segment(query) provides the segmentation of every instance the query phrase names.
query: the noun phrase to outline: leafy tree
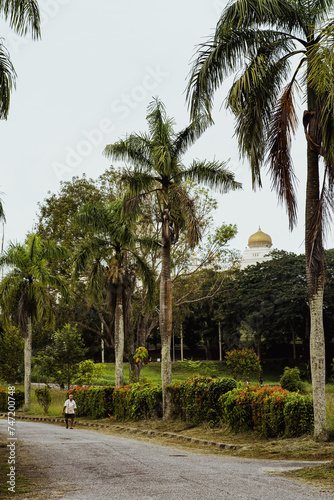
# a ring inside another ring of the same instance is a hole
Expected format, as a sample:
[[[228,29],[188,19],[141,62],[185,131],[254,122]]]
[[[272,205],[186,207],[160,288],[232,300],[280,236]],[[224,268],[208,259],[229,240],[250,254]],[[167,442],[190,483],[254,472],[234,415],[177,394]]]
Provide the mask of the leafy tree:
[[[43,242],[36,234],[30,234],[23,245],[11,243],[8,248],[0,258],[0,265],[5,267],[6,274],[0,284],[0,303],[4,316],[9,318],[15,313],[19,328],[25,340],[24,349],[24,362],[25,368],[24,373],[25,407],[30,408],[31,380],[31,363],[33,323],[38,320],[44,320],[46,325],[51,326],[54,322],[54,315],[53,306],[56,299],[56,289],[67,299],[68,297],[68,289],[63,278],[50,272],[50,261],[59,258],[63,258],[66,253],[62,247],[51,242]]]
[[[305,319],[307,315],[307,294],[304,257],[277,251],[272,254],[272,260],[247,267],[238,274],[237,281],[239,291],[237,305],[240,319],[250,326],[253,331],[256,349],[259,356],[261,352],[261,342],[268,346],[273,343],[288,343],[293,342],[293,354],[296,358],[295,344],[297,337],[305,339],[307,327]]]
[[[9,21],[10,26],[19,36],[24,36],[30,31],[34,40],[40,38],[40,19],[37,1],[33,0],[8,0],[0,2],[0,16]],[[12,89],[16,81],[16,73],[9,56],[1,38],[0,43],[0,119],[6,119],[8,114],[10,103],[10,97]]]
[[[124,308],[128,302],[134,286],[135,278],[135,272],[141,277],[150,297],[152,297],[154,282],[152,272],[146,263],[136,251],[136,239],[134,231],[136,223],[134,218],[131,219],[129,215],[122,215],[120,209],[120,202],[114,202],[108,205],[87,204],[78,215],[78,221],[82,228],[86,228],[91,230],[90,236],[81,242],[74,255],[75,277],[86,270],[91,296],[100,304],[103,298],[103,293],[106,293],[109,310],[112,314],[112,325],[106,325],[110,332],[114,331],[115,365],[115,383],[116,387],[124,384],[123,362],[124,352],[124,341],[126,328],[127,312]]]
[[[119,184],[117,181],[118,174],[111,168],[96,180],[88,179],[83,174],[82,178],[77,177],[73,177],[71,181],[61,181],[59,193],[48,193],[48,197],[39,205],[38,221],[36,225],[36,232],[44,239],[51,239],[59,242],[72,252],[78,244],[87,234],[87,228],[84,229],[77,224],[76,216],[78,212],[85,204],[90,203],[110,202],[118,198],[119,188]]]
[[[93,360],[87,359],[88,360],[81,361],[78,366],[78,376],[76,379],[76,383],[80,385],[80,386],[85,385],[92,385],[96,380],[104,375],[104,366],[95,364]]]
[[[41,367],[42,374],[53,377],[57,383],[63,386],[66,382],[68,390],[78,370],[80,361],[84,359],[86,353],[86,349],[82,338],[76,327],[66,324],[63,328],[54,332],[51,336],[51,345],[47,346],[44,352],[40,353],[36,361]]]
[[[0,376],[2,380],[6,380],[7,383],[12,384],[20,380],[22,376],[24,345],[24,341],[20,333],[19,329],[9,323],[0,334]]]
[[[77,222],[76,217],[79,210],[87,203],[95,204],[104,201],[109,202],[115,199],[119,191],[119,186],[117,182],[118,177],[114,170],[111,168],[95,180],[84,177],[73,177],[71,181],[61,182],[59,192],[49,194],[39,205],[38,221],[36,227],[38,235],[44,240],[53,239],[69,250],[69,254],[63,259],[52,262],[52,268],[56,274],[66,275],[70,279],[72,271],[72,261],[70,257],[83,239],[88,238],[88,231],[87,227],[83,229]],[[55,328],[60,328],[67,323],[75,325],[79,328],[89,348],[89,357],[95,357],[100,350],[101,330],[101,320],[98,313],[99,307],[94,303],[88,300],[87,285],[82,279],[70,282],[71,290],[76,300],[66,304],[55,304],[55,311],[56,321]],[[107,337],[106,346],[110,347]],[[104,315],[109,314],[104,311]]]
[[[244,380],[246,381],[253,375],[260,377],[262,370],[259,358],[253,350],[246,348],[241,349],[236,349],[230,352],[227,352],[225,356],[227,370],[230,375],[237,380]]]
[[[303,115],[303,122],[307,144],[307,175],[305,225],[305,247],[307,286],[311,320],[310,347],[314,410],[314,434],[316,438],[326,440],[328,436],[326,417],[325,390],[325,349],[323,319],[323,301],[325,277],[323,241],[323,230],[327,220],[326,214],[333,201],[333,145],[334,141],[333,46],[334,25],[329,16],[334,2],[276,0],[235,0],[224,9],[212,38],[200,47],[191,75],[188,87],[188,98],[191,105],[191,117],[206,112],[210,118],[214,94],[227,75],[241,69],[228,94],[227,105],[236,116],[236,130],[241,154],[250,160],[253,184],[261,186],[260,168],[266,157],[271,173],[273,186],[277,191],[279,199],[287,205],[290,228],[294,227],[296,220],[295,176],[290,152],[291,135],[295,133],[297,122],[295,103],[295,92],[302,92],[307,108]],[[325,168],[320,170],[320,156],[324,159]],[[292,60],[295,64],[291,72]]]
[[[186,169],[181,159],[184,153],[207,128],[208,122],[200,117],[179,133],[175,133],[173,120],[167,117],[165,108],[162,102],[157,98],[149,104],[147,119],[149,132],[128,135],[125,139],[105,147],[106,156],[118,160],[124,160],[133,165],[133,170],[125,169],[122,179],[128,188],[125,197],[127,209],[139,210],[142,201],[150,195],[154,194],[156,201],[156,210],[159,216],[161,244],[160,302],[159,309],[159,325],[161,340],[161,368],[164,415],[168,415],[168,404],[166,388],[172,379],[170,354],[172,329],[171,245],[178,239],[180,233],[184,232],[191,248],[197,244],[200,238],[199,227],[194,208],[194,203],[183,183],[188,179],[219,189],[223,192],[239,188],[240,184],[235,181],[233,174],[226,170],[226,164],[215,161],[195,161]]]

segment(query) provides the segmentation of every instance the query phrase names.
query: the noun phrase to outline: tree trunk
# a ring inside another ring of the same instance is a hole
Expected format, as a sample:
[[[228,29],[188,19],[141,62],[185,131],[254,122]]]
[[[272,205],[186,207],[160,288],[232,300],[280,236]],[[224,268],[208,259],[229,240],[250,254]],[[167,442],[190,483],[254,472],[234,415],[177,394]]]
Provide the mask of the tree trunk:
[[[307,284],[310,313],[310,353],[314,414],[314,437],[319,440],[328,440],[328,435],[326,417],[325,374],[325,343],[323,323],[323,318],[324,270],[324,260],[322,230],[323,217],[320,199],[318,153],[309,139],[307,155],[307,176],[305,222],[305,251]],[[309,120],[308,127],[308,135],[315,144],[319,144],[320,139],[317,132],[317,125],[314,113]]]
[[[24,381],[25,403],[25,409],[29,410],[31,402],[31,369],[32,347],[32,320],[30,315],[27,320],[27,324],[25,333],[24,346]]]
[[[169,224],[168,215],[166,214],[164,218],[162,229],[162,251],[160,285],[160,303],[159,324],[161,340],[161,372],[162,386],[163,408],[163,417],[168,419],[170,407],[169,402],[170,398],[166,391],[166,387],[172,382],[171,356],[170,352],[171,348],[172,324],[172,286],[170,276],[170,251]]]
[[[122,289],[122,285],[118,285],[117,290],[117,294],[115,312],[115,337],[114,341],[115,347],[115,387],[124,385],[123,359],[124,357],[124,315],[123,310]]]
[[[182,362],[184,359],[184,353],[183,336],[183,326],[181,321],[180,330],[180,342],[181,344],[180,351],[181,349],[180,358]]]
[[[221,324],[219,320],[218,325],[218,334],[219,350],[219,361],[222,361],[222,347],[221,330]]]
[[[291,328],[292,337],[293,347],[293,359],[296,360],[296,337],[295,332],[293,328]]]

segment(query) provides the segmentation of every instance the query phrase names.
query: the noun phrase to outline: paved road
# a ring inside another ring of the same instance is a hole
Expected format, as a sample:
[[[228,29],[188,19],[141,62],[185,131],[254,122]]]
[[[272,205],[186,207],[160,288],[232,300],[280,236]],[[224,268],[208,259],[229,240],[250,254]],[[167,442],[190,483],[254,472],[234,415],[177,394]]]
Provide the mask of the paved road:
[[[48,482],[48,492],[44,494],[46,500],[53,498],[75,500],[213,500],[221,499],[242,500],[281,500],[334,499],[334,493],[323,491],[284,478],[271,475],[267,472],[306,466],[304,462],[254,460],[196,454],[175,449],[79,429],[67,430],[63,426],[59,426],[42,423],[25,422],[20,420],[16,422],[17,438],[32,450],[34,458],[42,469]],[[7,421],[0,419],[0,432],[7,433]]]

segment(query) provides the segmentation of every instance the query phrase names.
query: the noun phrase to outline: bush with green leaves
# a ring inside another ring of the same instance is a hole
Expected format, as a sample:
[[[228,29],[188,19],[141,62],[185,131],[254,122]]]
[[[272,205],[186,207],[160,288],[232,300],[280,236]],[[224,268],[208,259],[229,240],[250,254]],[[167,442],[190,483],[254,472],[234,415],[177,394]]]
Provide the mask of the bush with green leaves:
[[[247,387],[234,390],[222,396],[220,400],[223,421],[227,424],[232,431],[236,432],[255,431],[265,437],[273,437],[284,436],[288,437],[297,436],[311,432],[313,427],[313,408],[312,401],[308,396],[304,396],[298,393],[291,393],[278,386],[270,387],[247,386]]]
[[[93,385],[96,380],[104,375],[105,369],[104,365],[99,364],[95,364],[92,359],[88,359],[80,362],[78,366],[77,379],[76,377],[75,383],[81,386],[84,385]]]
[[[255,352],[251,349],[247,348],[241,349],[234,349],[233,351],[227,352],[225,356],[227,372],[236,380],[249,380],[252,376],[259,379],[262,372],[261,364],[259,358]]]
[[[35,394],[37,398],[38,403],[43,409],[46,415],[51,404],[51,393],[49,388],[45,385],[45,387],[35,389]]]
[[[136,421],[144,419],[162,418],[162,391],[161,387],[148,384],[141,385],[137,383],[135,384],[122,386],[115,388],[113,395],[114,413],[116,420],[131,420]]]
[[[219,399],[221,395],[237,387],[236,380],[229,378],[218,378],[214,379],[203,375],[195,375],[182,382],[177,382],[167,387],[171,400],[171,417],[180,419],[188,422],[197,423],[207,421],[212,425],[216,425],[220,419],[220,410]]]
[[[280,379],[280,383],[282,388],[291,392],[293,392],[302,391],[303,387],[303,384],[300,378],[300,371],[297,367],[293,368],[285,367],[284,372]]]
[[[77,386],[68,391],[67,396],[72,393],[77,406],[77,417],[90,417],[95,419],[106,418],[114,414],[113,399],[113,394],[114,388],[112,387],[91,388],[87,387],[81,387]]]
[[[9,394],[8,392],[8,388],[0,388],[0,411],[3,412],[8,412],[8,404],[11,406],[15,406],[15,411],[19,409],[24,403],[24,391],[20,390],[13,387],[14,391],[9,390]],[[9,401],[8,396],[10,396],[10,400]]]
[[[13,384],[18,381],[22,380],[24,353],[24,340],[21,335],[19,329],[11,325],[7,325],[0,334],[0,378],[9,384]]]
[[[68,389],[73,381],[78,370],[79,362],[83,360],[87,351],[80,333],[77,330],[77,328],[69,324],[65,324],[62,328],[54,332],[51,337],[51,345],[47,346],[44,352],[40,352],[35,362],[40,366],[41,373],[45,375],[49,378],[53,378],[61,387],[66,384]]]

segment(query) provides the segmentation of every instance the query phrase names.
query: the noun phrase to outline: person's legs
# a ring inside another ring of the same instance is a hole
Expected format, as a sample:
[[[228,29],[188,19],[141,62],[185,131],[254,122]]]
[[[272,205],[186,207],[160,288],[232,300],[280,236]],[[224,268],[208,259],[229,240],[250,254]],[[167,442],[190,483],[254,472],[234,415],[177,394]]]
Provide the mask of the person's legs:
[[[65,415],[66,429],[68,429],[68,418],[66,414]]]
[[[73,418],[71,418],[71,425],[70,429],[73,429]]]

